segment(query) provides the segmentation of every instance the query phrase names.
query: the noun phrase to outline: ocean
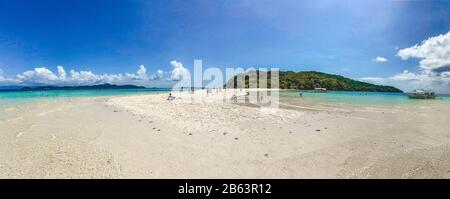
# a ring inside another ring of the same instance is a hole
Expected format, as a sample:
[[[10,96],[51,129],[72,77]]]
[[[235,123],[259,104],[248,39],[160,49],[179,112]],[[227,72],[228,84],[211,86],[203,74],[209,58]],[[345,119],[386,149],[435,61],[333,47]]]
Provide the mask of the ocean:
[[[308,91],[286,91],[280,93],[280,97],[287,97],[291,98],[295,97],[300,98],[300,92],[302,95],[302,100],[311,102],[330,103],[346,104],[369,105],[393,105],[415,103],[423,103],[430,102],[430,100],[419,100],[410,99],[405,93],[379,92],[362,92],[340,91],[329,91],[324,93],[320,93]],[[437,101],[450,102],[450,96],[444,95],[439,95],[436,99],[431,100],[435,102]]]
[[[429,100],[415,100],[409,99],[407,95],[403,93],[373,92],[354,92],[332,91],[324,93],[317,93],[305,91],[282,91],[280,94],[280,98],[289,98],[290,101],[298,99],[307,102],[316,103],[314,102],[325,103],[353,104],[366,105],[375,105],[404,104],[420,102],[429,102]],[[57,100],[73,98],[86,97],[115,96],[126,95],[149,94],[165,93],[170,92],[171,89],[106,89],[102,90],[58,90],[44,91],[22,92],[14,91],[16,92],[0,92],[0,110],[10,107],[17,107],[23,103],[39,101],[40,100]],[[450,96],[438,96],[434,101],[441,101],[450,102]],[[301,92],[303,97],[298,97]]]
[[[62,90],[40,91],[25,92],[17,91],[0,91],[0,109],[5,107],[21,105],[23,103],[32,102],[42,100],[56,100],[72,98],[85,97],[90,97],[113,96],[127,95],[148,94],[166,93],[172,89],[104,89],[102,90]]]

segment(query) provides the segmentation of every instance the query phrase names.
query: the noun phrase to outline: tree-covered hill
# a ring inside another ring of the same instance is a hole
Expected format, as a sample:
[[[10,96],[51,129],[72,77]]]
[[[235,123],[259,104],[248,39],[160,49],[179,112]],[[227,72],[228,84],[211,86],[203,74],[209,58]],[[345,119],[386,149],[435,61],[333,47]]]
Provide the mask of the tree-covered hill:
[[[327,90],[338,91],[359,91],[382,92],[402,92],[400,89],[390,86],[377,85],[359,81],[354,80],[338,75],[334,75],[320,72],[312,71],[299,72],[287,71],[279,71],[279,85],[280,89],[288,89],[311,90],[315,88],[326,88]],[[245,87],[248,87],[249,83],[249,76],[253,75],[259,78],[260,74],[263,71],[251,71],[244,74],[240,74],[229,80],[225,86],[229,88],[234,86],[232,81],[234,81],[235,85],[244,85],[241,81],[245,79]],[[267,80],[268,84],[270,87],[271,72],[267,72],[269,73],[264,75],[268,77]],[[242,84],[237,84],[239,82]]]

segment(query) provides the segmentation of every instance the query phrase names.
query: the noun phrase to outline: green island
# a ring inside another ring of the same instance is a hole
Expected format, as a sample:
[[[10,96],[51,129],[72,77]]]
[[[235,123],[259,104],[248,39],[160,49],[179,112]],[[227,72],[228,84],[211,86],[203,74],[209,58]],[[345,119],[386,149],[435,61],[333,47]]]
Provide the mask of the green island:
[[[403,91],[392,86],[378,85],[368,83],[354,80],[342,76],[313,71],[304,71],[300,72],[286,71],[279,71],[279,89],[313,90],[319,88],[320,88],[332,91],[356,91],[379,92],[403,92]],[[271,72],[265,72],[256,70],[237,75],[230,79],[224,86],[228,88],[237,88],[237,85],[244,85],[242,81],[245,81],[245,88],[249,88],[249,77],[256,75],[258,81],[260,76],[267,77],[267,83],[269,88],[271,85]],[[256,81],[253,85],[257,84]]]

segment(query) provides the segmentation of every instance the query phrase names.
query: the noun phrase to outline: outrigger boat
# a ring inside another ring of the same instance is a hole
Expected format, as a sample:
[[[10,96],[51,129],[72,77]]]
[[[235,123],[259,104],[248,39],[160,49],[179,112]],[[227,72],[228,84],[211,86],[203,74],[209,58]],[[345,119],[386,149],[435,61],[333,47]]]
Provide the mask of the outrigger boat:
[[[422,90],[415,90],[411,93],[408,93],[408,97],[411,99],[432,99],[436,98],[436,94],[434,92]]]
[[[327,90],[326,88],[314,88],[314,92],[320,93],[324,93],[328,91]]]

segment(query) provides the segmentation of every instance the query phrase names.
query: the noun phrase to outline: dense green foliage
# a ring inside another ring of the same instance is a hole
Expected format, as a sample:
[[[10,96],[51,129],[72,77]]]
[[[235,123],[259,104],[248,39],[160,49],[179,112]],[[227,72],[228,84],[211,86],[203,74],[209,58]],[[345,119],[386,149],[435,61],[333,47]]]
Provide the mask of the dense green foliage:
[[[335,75],[312,71],[299,72],[287,71],[286,72],[280,71],[279,74],[279,85],[280,89],[289,89],[308,90],[312,90],[315,88],[326,88],[327,90],[338,91],[360,91],[383,92],[403,92],[395,87],[390,86],[386,86],[376,85],[364,82],[353,80],[339,75]],[[235,85],[244,85],[244,84],[236,84],[240,81],[245,79],[245,88],[249,86],[249,76],[254,75],[259,78],[261,71],[252,71],[245,74],[241,74],[234,77],[234,78],[227,82],[226,87],[232,87],[232,81],[234,80]],[[268,76],[267,81],[270,87],[271,76],[270,72],[265,76]]]

